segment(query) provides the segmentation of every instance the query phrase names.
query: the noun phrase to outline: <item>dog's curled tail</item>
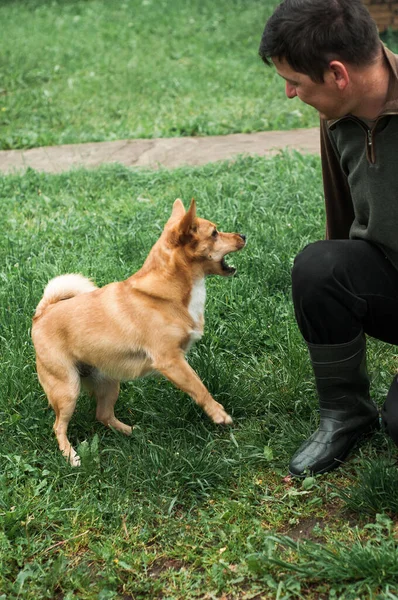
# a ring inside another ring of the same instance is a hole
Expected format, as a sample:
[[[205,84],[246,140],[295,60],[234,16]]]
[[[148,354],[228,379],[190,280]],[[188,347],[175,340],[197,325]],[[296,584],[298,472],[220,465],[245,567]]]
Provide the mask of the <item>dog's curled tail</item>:
[[[33,319],[36,319],[41,316],[44,310],[50,305],[62,300],[65,300],[84,293],[90,292],[98,288],[90,279],[89,279],[79,274],[67,274],[56,277],[49,281],[46,287],[42,298],[37,306]]]

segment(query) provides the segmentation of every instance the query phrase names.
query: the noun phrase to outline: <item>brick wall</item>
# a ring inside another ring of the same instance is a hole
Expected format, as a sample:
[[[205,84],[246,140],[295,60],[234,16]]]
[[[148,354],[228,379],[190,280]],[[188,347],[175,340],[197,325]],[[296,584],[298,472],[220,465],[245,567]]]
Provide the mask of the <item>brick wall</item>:
[[[394,30],[398,30],[398,0],[362,0],[367,7],[371,15],[376,22],[378,26],[379,31],[382,32],[389,28]]]

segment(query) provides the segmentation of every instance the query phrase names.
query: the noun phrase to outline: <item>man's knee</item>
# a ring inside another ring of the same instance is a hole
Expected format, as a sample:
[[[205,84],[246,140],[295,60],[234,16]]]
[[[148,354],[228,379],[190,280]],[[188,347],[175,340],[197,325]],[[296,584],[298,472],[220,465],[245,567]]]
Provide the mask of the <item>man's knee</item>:
[[[339,261],[337,247],[327,241],[319,241],[308,245],[296,256],[292,272],[292,290],[294,299],[311,298],[319,293],[328,286],[335,277],[336,267]]]

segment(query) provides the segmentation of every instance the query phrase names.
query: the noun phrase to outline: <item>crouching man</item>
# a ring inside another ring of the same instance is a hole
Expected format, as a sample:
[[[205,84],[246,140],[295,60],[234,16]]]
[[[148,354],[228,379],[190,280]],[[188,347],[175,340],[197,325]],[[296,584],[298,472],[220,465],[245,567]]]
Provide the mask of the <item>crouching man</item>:
[[[292,475],[302,476],[307,472],[324,473],[340,465],[362,435],[378,428],[379,414],[369,395],[369,382],[366,367],[366,335],[398,345],[398,57],[382,45],[375,23],[360,0],[286,0],[277,7],[265,26],[259,52],[263,62],[273,66],[284,81],[287,98],[296,97],[315,108],[320,116],[321,152],[327,228],[326,239],[307,245],[296,258],[292,274],[292,288],[296,319],[307,346],[315,377],[320,407],[320,428],[300,447],[291,460],[289,469]],[[382,424],[393,440],[398,444],[398,383],[395,376],[382,411]]]

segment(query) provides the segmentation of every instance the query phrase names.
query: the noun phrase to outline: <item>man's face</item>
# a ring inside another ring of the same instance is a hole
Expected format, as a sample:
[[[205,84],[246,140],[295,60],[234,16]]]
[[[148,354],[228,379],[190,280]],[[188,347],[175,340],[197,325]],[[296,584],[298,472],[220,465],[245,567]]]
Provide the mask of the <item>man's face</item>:
[[[280,61],[276,58],[271,59],[276,68],[277,73],[285,80],[287,98],[293,98],[297,96],[300,100],[316,109],[322,119],[332,119],[339,118],[347,113],[344,107],[343,99],[340,91],[335,83],[333,72],[326,72],[324,82],[320,83],[315,82],[307,75],[293,70],[285,60]]]

